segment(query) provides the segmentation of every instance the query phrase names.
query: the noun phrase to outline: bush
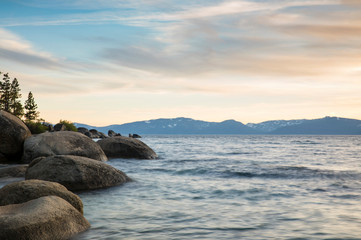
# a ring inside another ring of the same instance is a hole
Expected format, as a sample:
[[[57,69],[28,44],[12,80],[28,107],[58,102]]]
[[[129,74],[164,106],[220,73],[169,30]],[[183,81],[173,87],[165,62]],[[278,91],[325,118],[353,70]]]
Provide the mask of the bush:
[[[25,123],[27,127],[28,127],[32,134],[37,134],[44,133],[44,132],[48,131],[48,126],[43,125],[41,122],[38,122],[28,121],[26,122]]]
[[[60,120],[60,122],[59,123],[64,125],[66,129],[64,130],[68,131],[72,131],[77,132],[77,129],[73,123],[69,121],[65,120]]]

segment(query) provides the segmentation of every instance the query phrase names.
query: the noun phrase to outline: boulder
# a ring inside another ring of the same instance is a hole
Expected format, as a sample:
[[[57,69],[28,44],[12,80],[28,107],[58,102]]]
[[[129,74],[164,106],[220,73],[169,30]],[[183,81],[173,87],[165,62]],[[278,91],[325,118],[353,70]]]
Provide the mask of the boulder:
[[[5,161],[20,161],[23,149],[23,146],[25,139],[31,136],[31,132],[27,127],[20,119],[13,115],[4,111],[0,110],[0,130],[1,128],[0,135],[0,160]]]
[[[25,177],[25,173],[28,166],[27,164],[23,165],[11,166],[8,167],[0,168],[0,178],[11,177]],[[1,198],[0,200],[1,202]]]
[[[125,173],[105,163],[84,157],[67,155],[57,155],[59,156],[42,157],[34,160],[29,166],[25,175],[25,179],[39,179],[49,181],[57,182],[63,185],[68,189],[72,191],[96,189],[109,187],[121,184],[131,180]]]
[[[108,136],[111,137],[121,136],[121,134],[119,133],[114,132],[113,130],[109,130],[108,132]]]
[[[77,127],[77,131],[80,133],[85,134],[86,132],[90,132],[89,131],[88,129],[83,127],[79,127],[78,129]]]
[[[89,130],[90,134],[90,137],[93,138],[100,138],[104,139],[102,138],[107,138],[107,137],[104,133],[100,132],[95,129],[91,129]]]
[[[59,123],[57,124],[53,127],[54,131],[65,131],[66,130],[66,126],[63,124]]]
[[[147,159],[153,159],[157,158],[157,155],[151,148],[141,141],[137,139],[126,137],[116,137],[104,139],[100,140],[97,142],[106,154],[108,158],[126,158]]]
[[[83,205],[81,199],[76,195],[68,190],[62,185],[58,183],[40,180],[25,180],[27,181],[22,181],[11,183],[7,185],[0,189],[0,206],[23,203],[31,200],[46,196],[57,196],[62,198],[68,202],[76,209],[83,214]]]
[[[135,138],[141,138],[141,136],[137,134],[132,134],[132,137]]]
[[[89,222],[85,219],[83,215],[70,204],[62,198],[55,196],[46,196],[29,201],[25,203],[2,206],[0,208],[0,239],[7,240],[11,240],[15,239],[20,240],[33,240],[68,239],[76,234],[84,231],[90,227]]]
[[[32,136],[26,139],[24,146],[24,153],[22,159],[23,162],[28,163],[37,157],[59,155],[71,155],[82,156],[90,158],[101,161],[106,161],[107,157],[97,143],[96,143],[84,135],[80,133],[69,131],[62,131],[58,132],[48,132]]]

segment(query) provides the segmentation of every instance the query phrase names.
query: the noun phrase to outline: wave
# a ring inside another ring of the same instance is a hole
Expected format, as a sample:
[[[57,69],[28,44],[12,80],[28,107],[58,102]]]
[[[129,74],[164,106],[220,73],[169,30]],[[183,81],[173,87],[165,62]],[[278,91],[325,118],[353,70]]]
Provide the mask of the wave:
[[[247,170],[241,171],[226,169],[218,169],[216,165],[213,167],[198,167],[183,169],[175,170],[177,169],[166,169],[160,168],[148,169],[154,171],[167,173],[171,175],[186,176],[201,176],[205,177],[228,178],[256,178],[279,179],[331,179],[340,180],[357,179],[361,179],[361,173],[353,171],[340,171],[323,169],[311,168],[303,166],[287,166],[265,167],[259,167],[247,168]]]
[[[249,178],[260,178],[283,179],[308,179],[312,178],[331,179],[361,179],[361,173],[352,171],[339,171],[319,169],[315,169],[302,166],[279,166],[281,167],[269,168],[261,169],[253,171],[225,171],[225,175],[228,177]]]
[[[322,144],[322,143],[309,140],[294,140],[296,141],[291,141],[292,144],[309,145],[315,145]]]

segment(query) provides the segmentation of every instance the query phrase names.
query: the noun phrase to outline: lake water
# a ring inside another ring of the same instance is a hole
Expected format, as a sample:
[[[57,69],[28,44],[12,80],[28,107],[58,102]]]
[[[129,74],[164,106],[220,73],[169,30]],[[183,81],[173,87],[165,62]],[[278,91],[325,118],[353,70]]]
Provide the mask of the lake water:
[[[245,239],[361,239],[361,136],[146,136],[142,140],[155,150],[161,158],[156,160],[133,160],[115,159],[108,161],[109,164],[123,171],[136,181],[112,188],[78,193],[84,204],[84,214],[92,226],[89,230],[75,237],[75,239]]]

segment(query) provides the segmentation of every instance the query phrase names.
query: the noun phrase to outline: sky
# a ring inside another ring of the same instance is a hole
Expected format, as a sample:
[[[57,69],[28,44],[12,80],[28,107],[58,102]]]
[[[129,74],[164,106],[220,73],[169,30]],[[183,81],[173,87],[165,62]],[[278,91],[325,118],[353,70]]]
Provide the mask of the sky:
[[[24,101],[28,92],[32,90],[42,118],[49,122],[56,123],[61,119],[98,126],[161,118],[188,117],[196,119],[216,122],[232,119],[246,123],[282,119],[310,119],[332,116],[361,119],[361,0],[251,0],[245,1],[199,0],[195,1],[181,0],[1,0],[0,15],[0,70],[19,80]]]

